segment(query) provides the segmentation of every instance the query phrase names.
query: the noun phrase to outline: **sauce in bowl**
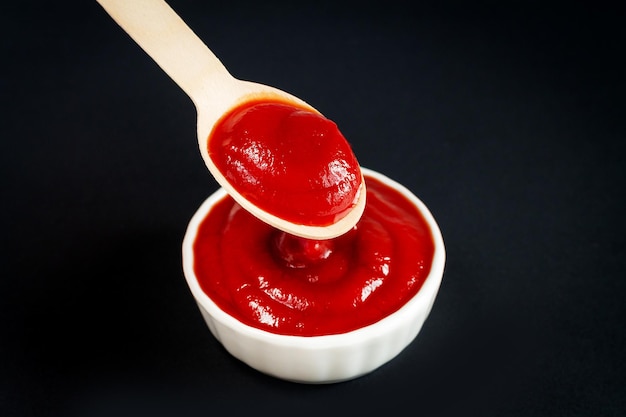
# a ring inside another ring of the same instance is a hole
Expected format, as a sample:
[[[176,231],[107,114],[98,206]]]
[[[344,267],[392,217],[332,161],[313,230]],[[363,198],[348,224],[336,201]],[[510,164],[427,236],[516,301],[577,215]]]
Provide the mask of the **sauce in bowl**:
[[[193,245],[195,274],[202,289],[222,310],[247,325],[278,334],[302,336],[319,336],[349,332],[376,322],[398,310],[419,291],[431,268],[435,246],[432,233],[425,218],[410,200],[397,190],[371,176],[365,175],[368,202],[360,222],[346,234],[330,240],[310,240],[286,234],[262,222],[242,208],[227,195],[218,202],[200,223]]]

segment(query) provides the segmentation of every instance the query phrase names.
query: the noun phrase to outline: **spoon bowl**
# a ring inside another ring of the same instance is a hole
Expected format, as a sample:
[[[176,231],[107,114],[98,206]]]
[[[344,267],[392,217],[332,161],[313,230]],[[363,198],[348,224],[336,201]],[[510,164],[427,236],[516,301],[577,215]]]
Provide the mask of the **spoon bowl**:
[[[324,226],[313,226],[294,223],[261,209],[240,194],[217,167],[208,152],[208,142],[215,124],[227,113],[246,102],[263,100],[284,102],[320,114],[317,110],[304,101],[282,90],[262,84],[238,79],[232,76],[221,62],[203,42],[163,0],[96,0],[122,28],[181,88],[191,99],[197,110],[197,137],[201,155],[209,170],[219,184],[245,209],[263,221],[288,233],[310,239],[329,239],[343,234],[352,228],[359,220],[365,207],[365,184],[363,179],[356,195],[352,209],[343,217],[334,223]]]

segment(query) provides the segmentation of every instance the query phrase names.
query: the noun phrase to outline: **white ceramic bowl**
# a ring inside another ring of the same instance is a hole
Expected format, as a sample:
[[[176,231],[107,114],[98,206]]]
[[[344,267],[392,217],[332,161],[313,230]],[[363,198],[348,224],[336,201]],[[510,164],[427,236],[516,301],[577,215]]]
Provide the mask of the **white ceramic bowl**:
[[[190,221],[182,246],[183,269],[188,285],[211,332],[233,356],[261,372],[290,381],[305,383],[330,383],[348,380],[367,374],[391,360],[414,340],[431,310],[442,279],[445,261],[445,248],[439,227],[427,207],[405,187],[375,171],[362,168],[364,174],[375,178],[402,193],[415,204],[430,227],[435,246],[431,270],[418,293],[396,312],[373,324],[342,334],[309,337],[280,335],[252,327],[242,323],[218,307],[201,288],[193,269],[194,260],[193,245],[199,224],[216,203],[227,194],[223,189],[219,189],[202,204]]]

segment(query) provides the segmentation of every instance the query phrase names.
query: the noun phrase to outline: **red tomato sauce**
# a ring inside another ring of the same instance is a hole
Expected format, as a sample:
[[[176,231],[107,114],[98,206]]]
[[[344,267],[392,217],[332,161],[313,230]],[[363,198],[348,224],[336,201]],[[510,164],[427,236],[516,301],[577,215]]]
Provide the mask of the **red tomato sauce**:
[[[334,122],[314,112],[280,102],[256,102],[252,101],[234,109],[219,121],[212,131],[208,147],[210,157],[221,173],[242,196],[266,212],[293,223],[310,226],[325,226],[335,223],[347,214],[355,203],[362,179],[358,162],[350,146]]]
[[[219,201],[202,221],[194,244],[195,272],[202,289],[221,309],[245,324],[279,334],[303,336],[314,336],[344,333],[376,322],[396,311],[419,291],[430,270],[434,252],[434,243],[429,226],[414,204],[396,190],[381,182],[366,175],[367,205],[360,221],[351,231],[337,238],[321,241],[299,238],[273,228],[250,214],[228,196]]]

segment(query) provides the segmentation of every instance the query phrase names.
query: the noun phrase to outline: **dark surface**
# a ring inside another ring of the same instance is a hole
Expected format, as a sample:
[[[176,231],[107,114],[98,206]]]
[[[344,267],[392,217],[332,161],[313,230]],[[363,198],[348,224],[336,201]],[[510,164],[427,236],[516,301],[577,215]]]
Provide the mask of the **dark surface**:
[[[466,5],[400,7],[389,2],[357,8],[267,3],[247,8],[179,0],[170,3],[237,77],[273,85],[303,98],[337,122],[363,164],[405,184],[428,205],[441,226],[449,254],[443,284],[432,312],[417,339],[400,356],[372,374],[350,382],[325,386],[296,385],[264,376],[231,358],[208,332],[180,271],[180,246],[187,222],[201,202],[217,188],[197,151],[194,107],[184,94],[94,1],[58,5],[21,2],[19,6],[1,6],[1,111],[2,274],[0,280],[0,416],[99,416],[178,415],[201,411],[207,415],[234,412],[316,415],[396,415],[403,411],[425,416],[618,416],[626,414],[626,266],[624,66],[620,62],[626,48],[623,7],[539,3],[532,5],[470,2]]]

